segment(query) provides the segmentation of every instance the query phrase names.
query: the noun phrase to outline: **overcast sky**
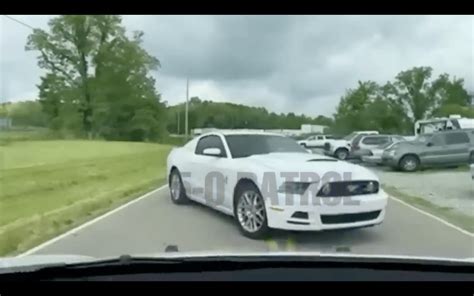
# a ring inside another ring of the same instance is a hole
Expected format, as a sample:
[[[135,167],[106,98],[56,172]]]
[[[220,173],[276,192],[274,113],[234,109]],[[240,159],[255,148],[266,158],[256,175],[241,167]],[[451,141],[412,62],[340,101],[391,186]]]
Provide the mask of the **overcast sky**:
[[[271,111],[304,113],[311,116],[332,114],[342,94],[347,89],[355,86],[358,80],[372,80],[383,83],[391,79],[400,71],[416,66],[432,66],[436,75],[445,72],[464,79],[468,90],[474,90],[474,16],[123,16],[123,22],[127,29],[145,31],[144,47],[161,61],[162,67],[154,74],[157,79],[157,88],[169,105],[185,100],[185,77],[190,76],[190,95],[217,101],[227,101],[265,107]],[[3,102],[38,98],[37,87],[41,73],[36,63],[36,53],[24,51],[26,39],[31,30],[2,16],[0,24],[0,94]],[[19,15],[14,17],[34,27],[47,28],[47,23],[51,16],[31,16]]]

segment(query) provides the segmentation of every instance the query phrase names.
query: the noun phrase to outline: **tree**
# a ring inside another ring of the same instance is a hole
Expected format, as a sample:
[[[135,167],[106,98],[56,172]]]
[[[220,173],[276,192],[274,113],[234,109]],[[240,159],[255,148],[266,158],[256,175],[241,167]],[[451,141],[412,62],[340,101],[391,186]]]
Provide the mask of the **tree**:
[[[432,71],[431,67],[416,67],[409,70],[400,72],[393,82],[387,82],[383,87],[372,81],[359,82],[357,88],[348,90],[341,100],[334,116],[334,131],[343,133],[347,133],[356,130],[374,129],[389,133],[406,133],[411,132],[414,122],[420,119],[433,116],[447,116],[451,114],[460,114],[464,116],[471,116],[473,108],[469,106],[470,96],[464,88],[462,79],[450,79],[449,74],[442,74],[436,80],[431,80]]]
[[[312,118],[304,115],[297,115],[291,112],[287,114],[277,114],[273,112],[269,113],[266,108],[260,107],[253,107],[240,104],[213,102],[195,97],[190,99],[189,106],[189,125],[190,129],[196,128],[209,127],[231,129],[247,128],[258,129],[299,129],[302,124],[332,124],[332,119],[322,116],[316,118]],[[183,132],[184,120],[184,103],[174,106],[170,106],[167,110],[170,120],[167,126],[168,132],[177,132],[177,113],[180,112],[180,120],[181,132]]]
[[[369,129],[370,125],[367,117],[368,113],[366,111],[369,105],[377,99],[381,97],[381,90],[378,84],[372,81],[360,82],[359,80],[357,89],[351,89],[347,90],[345,95],[341,99],[334,116],[335,122],[335,132],[340,133],[347,133],[353,130],[358,130]]]
[[[80,129],[90,137],[96,134],[114,138],[130,137],[130,128],[125,121],[134,118],[142,118],[146,113],[139,110],[153,106],[150,110],[157,111],[164,108],[154,87],[155,80],[148,74],[159,67],[159,61],[147,53],[141,46],[143,32],[134,32],[132,39],[127,37],[119,16],[107,15],[69,15],[53,18],[49,23],[49,32],[37,29],[29,36],[26,49],[39,51],[38,65],[47,71],[39,86],[40,92],[40,100],[49,118],[57,120],[60,127],[63,127],[63,107],[80,116]],[[158,123],[155,113],[146,117],[153,116],[153,122]],[[132,121],[142,127],[141,121],[136,119]],[[159,130],[155,126],[152,130]]]
[[[434,113],[439,113],[438,109],[445,105],[452,105],[467,106],[469,103],[469,95],[463,86],[464,82],[462,79],[450,79],[448,74],[442,74],[437,79],[430,81],[432,74],[432,67],[415,67],[409,70],[400,72],[396,77],[395,81],[392,85],[392,92],[395,96],[397,101],[402,105],[413,123],[418,120],[433,116]]]
[[[20,101],[22,102],[9,103],[7,107],[5,104],[5,111],[7,111],[8,115],[12,120],[12,122],[15,126],[32,127],[46,127],[47,119],[44,112],[42,111],[42,107],[38,101]]]

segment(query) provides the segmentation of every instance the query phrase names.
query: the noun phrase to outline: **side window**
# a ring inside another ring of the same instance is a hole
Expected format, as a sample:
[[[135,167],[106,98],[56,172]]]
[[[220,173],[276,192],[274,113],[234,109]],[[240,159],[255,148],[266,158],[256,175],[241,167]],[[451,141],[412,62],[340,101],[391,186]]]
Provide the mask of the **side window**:
[[[470,141],[468,135],[465,133],[461,132],[459,133],[449,133],[445,134],[446,143],[449,145],[459,144],[463,144],[471,142]]]
[[[322,136],[318,136],[317,139],[319,140],[323,140],[325,138]]]
[[[388,142],[388,137],[365,137],[362,141],[363,144],[372,145],[379,145],[384,144]]]
[[[200,139],[196,146],[195,153],[195,154],[202,155],[205,148],[217,148],[221,149],[222,153],[222,157],[226,157],[226,153],[222,141],[219,136],[211,135],[207,136]]]
[[[363,144],[373,144],[373,138],[369,137],[365,137],[362,141]]]
[[[357,135],[354,139],[351,144],[352,145],[354,146],[359,144],[359,142],[361,139],[361,138],[365,136],[364,134],[361,134]]]
[[[378,144],[385,144],[389,142],[390,141],[389,137],[379,137],[378,140],[379,141]]]

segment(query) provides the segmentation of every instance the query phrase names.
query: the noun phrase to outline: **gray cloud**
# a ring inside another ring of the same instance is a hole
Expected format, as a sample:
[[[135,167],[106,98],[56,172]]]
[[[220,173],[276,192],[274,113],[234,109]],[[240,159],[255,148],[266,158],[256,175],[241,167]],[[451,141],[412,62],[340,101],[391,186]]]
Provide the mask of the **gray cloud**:
[[[445,72],[464,79],[468,88],[474,90],[474,21],[472,16],[123,16],[124,24],[129,30],[141,30],[145,32],[144,45],[149,52],[160,59],[163,67],[156,73],[158,90],[171,105],[185,98],[185,80],[188,75],[191,80],[191,95],[214,100],[265,106],[271,111],[280,112],[291,111],[315,116],[319,114],[329,115],[333,113],[341,95],[347,89],[355,86],[358,80],[372,80],[382,83],[393,78],[398,72],[416,66],[433,66],[435,76]],[[34,94],[39,72],[33,54],[22,51],[28,30],[8,20],[2,19],[1,44],[2,96],[8,99],[16,99],[27,94]],[[35,26],[45,26],[48,17],[32,16],[17,17]]]

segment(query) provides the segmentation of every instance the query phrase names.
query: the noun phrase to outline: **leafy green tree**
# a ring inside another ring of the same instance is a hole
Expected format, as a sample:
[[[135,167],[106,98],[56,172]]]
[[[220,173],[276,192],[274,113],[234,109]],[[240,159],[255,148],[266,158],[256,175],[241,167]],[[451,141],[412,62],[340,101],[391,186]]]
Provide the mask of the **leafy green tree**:
[[[416,67],[399,73],[393,82],[387,82],[383,87],[372,81],[359,82],[357,88],[348,90],[341,100],[334,116],[334,123],[333,130],[340,133],[348,133],[354,130],[362,130],[373,129],[388,133],[399,133],[406,134],[411,133],[413,125],[416,120],[434,116],[447,116],[451,114],[458,114],[469,117],[471,116],[473,109],[470,105],[470,96],[463,86],[464,82],[462,79],[450,79],[449,74],[444,74],[433,80],[431,79],[432,71],[431,67]]]
[[[359,80],[357,89],[351,89],[347,90],[345,95],[341,99],[334,116],[335,120],[335,131],[339,133],[347,133],[353,130],[360,130],[369,129],[370,125],[368,120],[367,115],[371,116],[373,114],[366,112],[367,109],[374,101],[382,96],[380,87],[375,82],[371,81],[362,82]]]
[[[396,77],[392,90],[396,97],[398,102],[403,105],[413,124],[417,120],[433,116],[435,113],[439,113],[437,110],[445,105],[451,105],[468,106],[470,98],[468,92],[464,89],[464,80],[455,78],[451,80],[448,74],[443,74],[431,82],[432,71],[432,67],[416,67],[399,73]]]
[[[53,125],[57,128],[64,128],[68,117],[77,113],[80,119],[79,129],[86,133],[89,137],[100,136],[116,139],[136,138],[139,133],[144,137],[151,137],[150,132],[164,131],[164,127],[158,128],[165,123],[164,107],[154,86],[155,82],[149,73],[159,67],[159,61],[147,53],[141,46],[143,33],[135,31],[132,38],[127,37],[119,16],[109,15],[68,15],[54,18],[49,22],[49,32],[37,29],[29,36],[26,49],[39,51],[38,65],[46,71],[39,86],[41,102]],[[147,121],[154,124],[145,132],[143,122]],[[144,107],[156,113],[150,114],[143,111]],[[135,131],[134,126],[142,132]]]
[[[270,113],[264,107],[253,107],[240,104],[214,102],[197,98],[191,98],[189,102],[189,129],[207,127],[230,129],[238,129],[242,128],[257,129],[299,129],[302,124],[318,124],[323,125],[328,124],[332,124],[332,119],[327,117],[321,116],[314,118],[302,115],[297,115],[293,113],[283,114]],[[184,103],[174,106],[168,107],[167,111],[169,120],[167,127],[168,131],[176,134],[178,123],[178,113],[179,111],[180,127],[181,133],[184,133],[185,111]]]
[[[41,127],[46,127],[47,123],[47,119],[45,113],[44,113],[40,104],[38,101],[22,101],[20,102],[10,103],[7,109],[5,105],[5,111],[7,111],[7,115],[12,119],[12,123],[16,126]]]

